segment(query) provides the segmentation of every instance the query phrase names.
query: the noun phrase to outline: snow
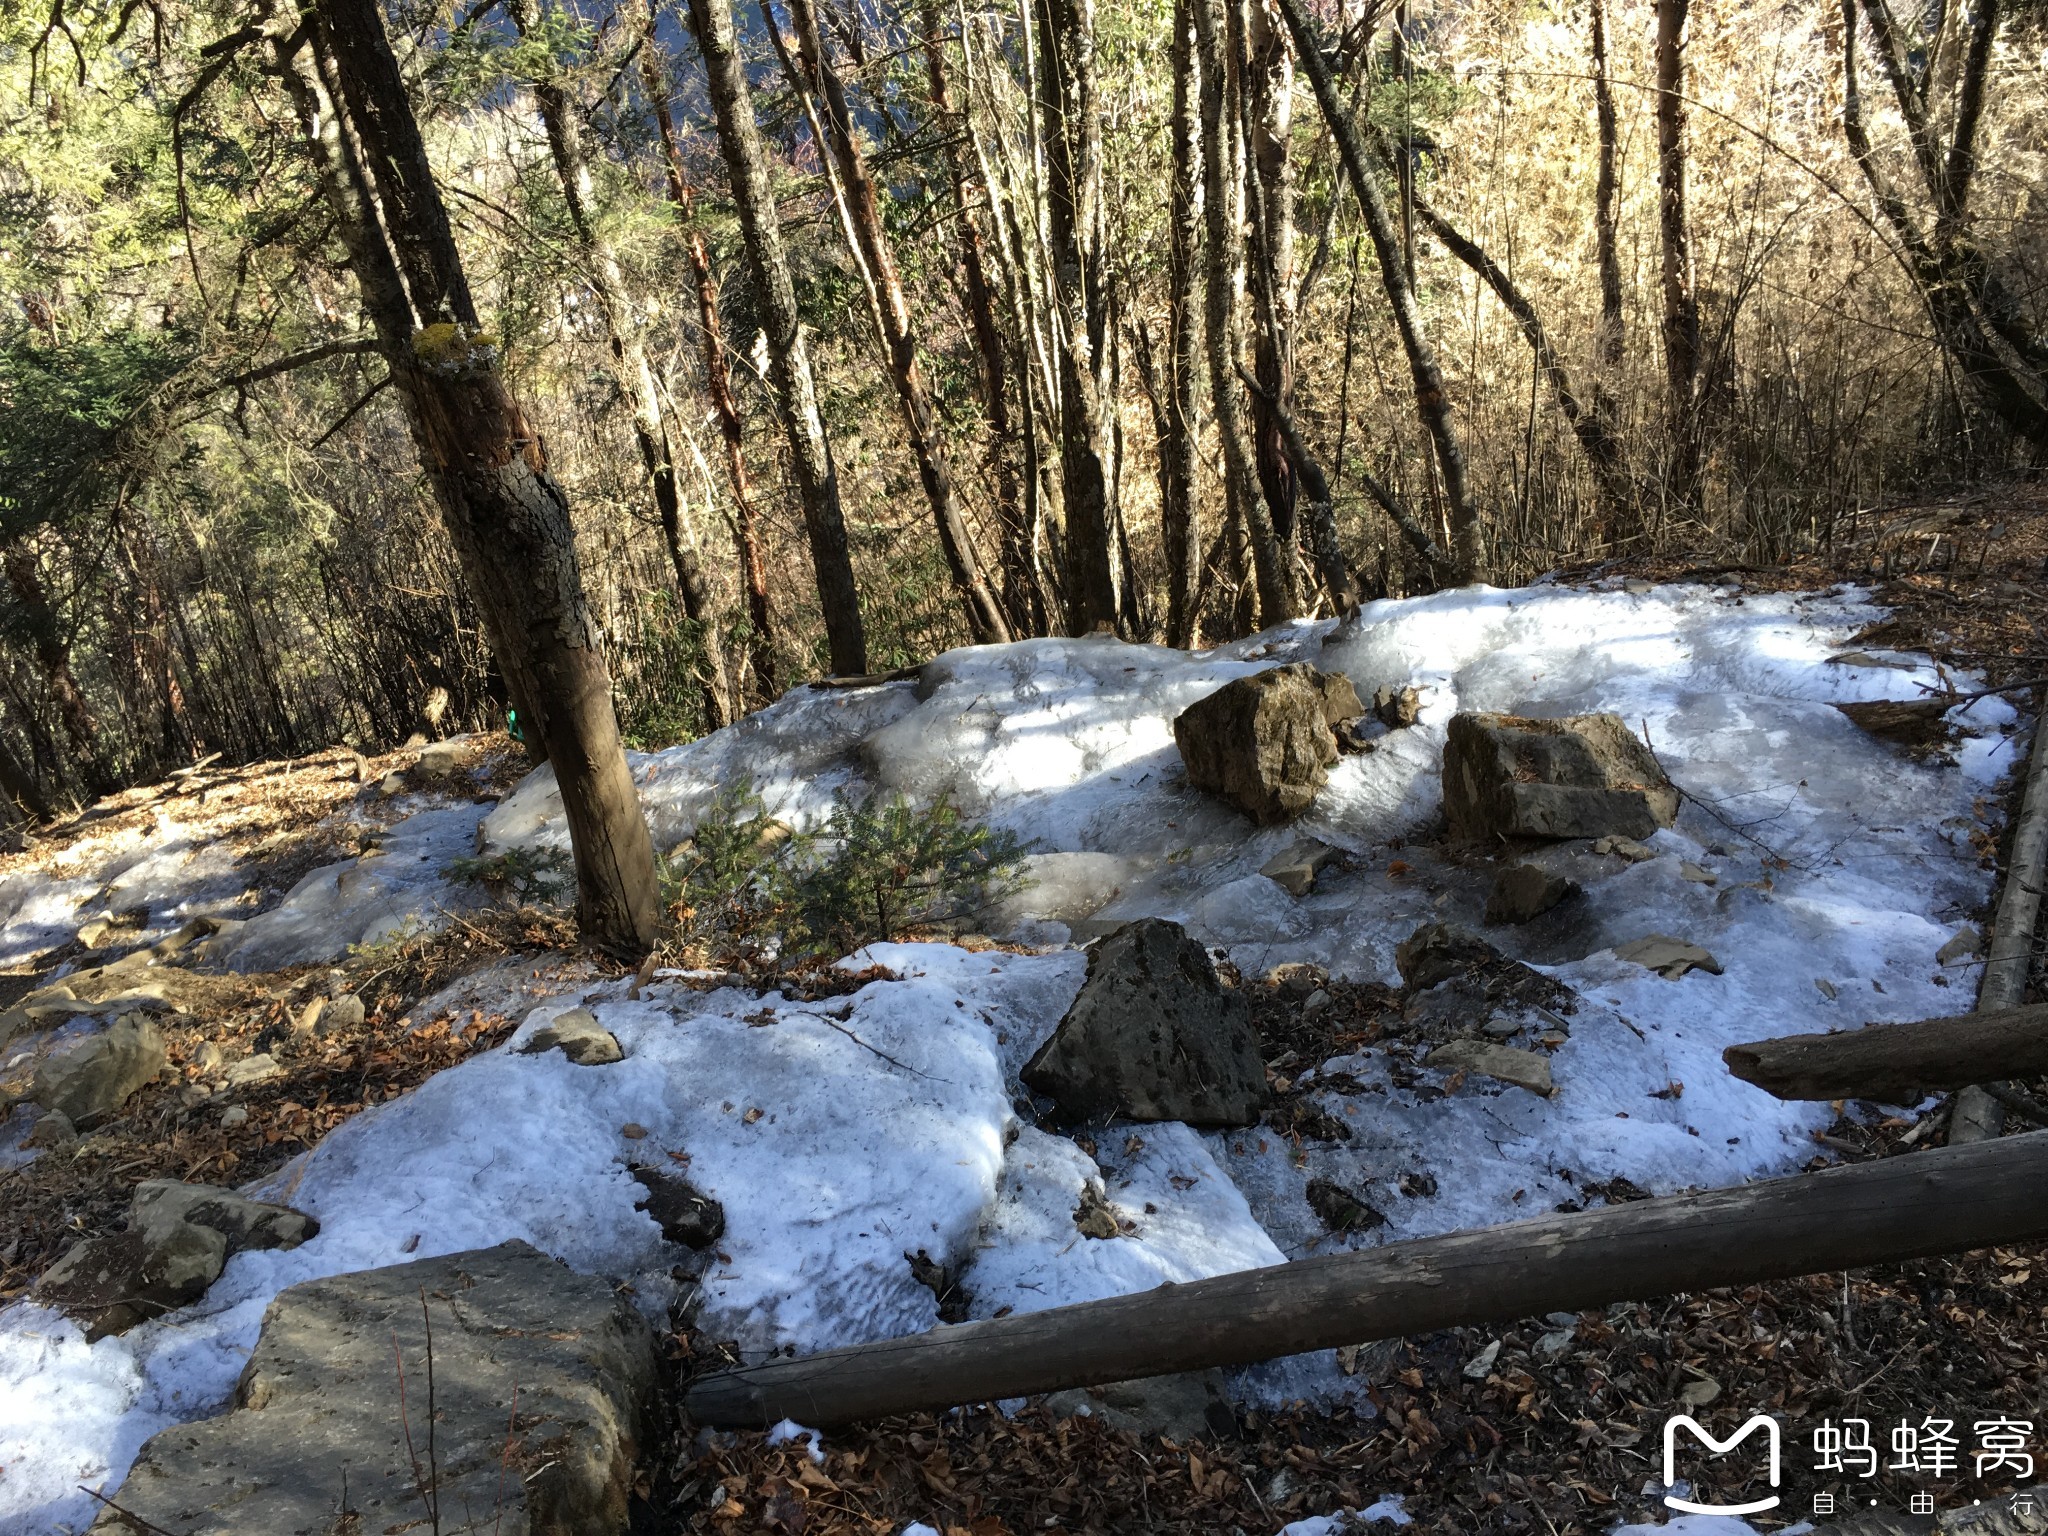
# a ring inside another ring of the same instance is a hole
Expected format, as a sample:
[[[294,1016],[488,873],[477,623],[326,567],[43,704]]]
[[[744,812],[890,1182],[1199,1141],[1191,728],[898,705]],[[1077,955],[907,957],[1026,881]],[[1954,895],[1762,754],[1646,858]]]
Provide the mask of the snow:
[[[1360,1530],[1370,1524],[1385,1522],[1398,1526],[1412,1524],[1412,1518],[1406,1513],[1401,1496],[1389,1495],[1354,1513],[1331,1516],[1317,1516],[1293,1522],[1282,1528],[1277,1536],[1344,1536],[1348,1532]]]
[[[2009,708],[1990,698],[1957,715],[1980,734],[1944,761],[1913,762],[1853,727],[1832,702],[1911,695],[1936,672],[1830,662],[1879,612],[1854,591],[1756,596],[1725,589],[1581,590],[1554,586],[1373,604],[1343,624],[1299,624],[1197,656],[1094,637],[949,652],[914,681],[860,690],[800,690],[734,728],[633,763],[659,847],[673,847],[743,774],[773,815],[813,825],[841,794],[942,795],[1031,845],[1035,881],[982,920],[1042,953],[881,944],[843,962],[893,975],[827,1001],[594,982],[532,1006],[515,968],[472,981],[467,1006],[532,1007],[515,1038],[350,1121],[255,1191],[320,1217],[320,1236],[292,1253],[241,1254],[194,1308],[87,1347],[72,1324],[25,1303],[0,1315],[0,1536],[87,1523],[79,1481],[112,1487],[148,1433],[224,1403],[275,1292],[305,1279],[522,1238],[578,1268],[628,1282],[651,1314],[677,1299],[682,1259],[636,1202],[632,1162],[679,1172],[724,1203],[728,1229],[691,1287],[704,1329],[752,1354],[855,1343],[934,1327],[938,1307],[905,1258],[919,1252],[961,1278],[975,1317],[1065,1304],[1322,1252],[1538,1215],[1617,1175],[1657,1192],[1784,1174],[1811,1158],[1827,1108],[1781,1104],[1727,1076],[1720,1050],[1763,1035],[1964,1011],[1970,998],[1933,956],[1991,889],[1969,838],[2014,756]],[[1647,735],[1689,800],[1643,864],[1566,848],[1551,855],[1587,888],[1568,913],[1488,937],[1580,994],[1546,1099],[1475,1076],[1447,1096],[1400,1087],[1383,1052],[1359,1052],[1302,1075],[1351,1140],[1324,1142],[1154,1124],[1097,1130],[1093,1150],[1029,1123],[1015,1075],[1064,1014],[1086,969],[1076,942],[1144,914],[1176,918],[1251,975],[1282,961],[1315,960],[1343,978],[1393,980],[1393,947],[1424,920],[1478,925],[1487,871],[1441,858],[1428,843],[1445,722],[1462,708],[1552,714],[1613,708]],[[1347,671],[1364,696],[1383,683],[1422,689],[1422,723],[1338,764],[1311,813],[1293,828],[1260,828],[1181,782],[1170,730],[1174,713],[1231,678],[1294,659]],[[378,856],[317,871],[222,948],[245,969],[322,960],[478,898],[440,873],[458,854],[563,844],[559,802],[544,770],[496,808],[429,808],[394,827]],[[626,1049],[623,1062],[593,1069],[517,1048],[558,1011],[588,1006]],[[0,947],[27,946],[98,872],[0,893]],[[1322,1356],[1241,1372],[1235,1390],[1254,1398],[1337,1397],[1351,1388]],[[1671,981],[1615,957],[1614,946],[1655,931],[1706,946],[1726,969]],[[1331,1239],[1303,1198],[1315,1177],[1332,1179],[1387,1216],[1381,1228]],[[1307,835],[1349,851],[1298,901],[1258,870]],[[1072,1218],[1087,1186],[1108,1200],[1123,1235],[1084,1238]],[[131,860],[178,891],[202,853]],[[1401,1195],[1402,1174],[1429,1175],[1435,1196]]]

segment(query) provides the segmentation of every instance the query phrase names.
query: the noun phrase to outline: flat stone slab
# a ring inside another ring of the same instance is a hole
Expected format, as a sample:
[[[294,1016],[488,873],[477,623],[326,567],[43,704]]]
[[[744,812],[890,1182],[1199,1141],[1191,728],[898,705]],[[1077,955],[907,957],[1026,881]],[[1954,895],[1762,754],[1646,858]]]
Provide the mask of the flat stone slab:
[[[576,1274],[521,1241],[317,1281],[290,1288],[273,1300],[230,1412],[164,1431],[148,1442],[113,1500],[154,1527],[186,1536],[327,1536],[331,1532],[431,1531],[428,1498],[439,1504],[439,1530],[517,1536],[610,1536],[625,1530],[645,1407],[656,1378],[650,1329],[605,1280]],[[429,1460],[428,1319],[433,1345],[433,1447]],[[110,1509],[91,1529],[108,1536],[131,1527]]]

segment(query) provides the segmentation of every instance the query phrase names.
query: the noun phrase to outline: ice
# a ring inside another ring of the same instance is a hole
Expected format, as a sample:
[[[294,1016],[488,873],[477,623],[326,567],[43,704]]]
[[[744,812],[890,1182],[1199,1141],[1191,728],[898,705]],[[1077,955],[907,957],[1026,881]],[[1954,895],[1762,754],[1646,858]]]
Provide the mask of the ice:
[[[536,1008],[516,966],[471,981],[464,1006],[532,1008],[516,1038],[347,1123],[258,1191],[319,1215],[323,1232],[299,1251],[239,1255],[202,1304],[88,1348],[72,1325],[24,1303],[0,1316],[0,1534],[86,1522],[75,1480],[115,1482],[148,1432],[224,1401],[275,1291],[302,1279],[521,1237],[583,1269],[628,1282],[652,1312],[678,1298],[672,1250],[636,1203],[630,1159],[677,1169],[724,1203],[729,1226],[695,1285],[704,1328],[752,1353],[854,1343],[933,1327],[937,1304],[904,1257],[919,1252],[962,1277],[974,1315],[1064,1304],[1296,1257],[1538,1216],[1617,1176],[1659,1193],[1781,1175],[1807,1164],[1832,1110],[1780,1103],[1728,1076],[1720,1051],[1759,1036],[1967,1011],[1934,954],[1992,890],[1972,837],[1995,829],[1994,787],[2015,765],[2013,711],[1989,698],[1953,713],[1976,737],[1920,762],[1859,731],[1831,705],[1937,685],[1935,670],[1832,660],[1881,612],[1856,591],[1766,595],[1677,585],[1635,593],[1547,586],[1374,604],[1342,623],[1301,623],[1196,656],[1098,638],[957,650],[905,683],[799,691],[729,731],[633,762],[658,846],[673,847],[744,776],[772,815],[813,826],[842,794],[942,795],[1030,845],[1032,882],[976,921],[1026,945],[1066,945],[1146,914],[1179,919],[1249,975],[1283,961],[1318,960],[1342,978],[1393,980],[1393,947],[1424,920],[1479,924],[1489,869],[1434,851],[1442,732],[1456,710],[1617,711],[1646,735],[1688,799],[1645,863],[1556,849],[1586,894],[1541,923],[1488,936],[1578,993],[1547,1100],[1476,1076],[1419,1093],[1394,1082],[1383,1050],[1362,1050],[1299,1073],[1348,1141],[1129,1125],[1079,1141],[1025,1123],[1016,1073],[1065,1012],[1085,973],[1083,955],[880,944],[843,962],[896,976],[817,1003],[655,983],[633,1002],[623,982],[568,983]],[[1293,659],[1348,671],[1363,695],[1384,684],[1419,688],[1422,722],[1337,765],[1310,814],[1291,828],[1261,828],[1183,783],[1170,729],[1175,712],[1231,678]],[[230,962],[253,967],[322,959],[479,898],[441,873],[456,855],[563,843],[559,803],[544,771],[496,808],[430,809],[395,826],[378,856],[322,869],[234,936]],[[216,873],[168,840],[147,865],[120,848],[0,892],[0,946],[31,947],[82,890],[116,881],[168,910]],[[517,1042],[570,1006],[589,1006],[628,1054],[603,1069],[518,1053]],[[1236,1389],[1258,1402],[1351,1391],[1321,1356],[1240,1373]],[[1725,970],[1669,980],[1616,958],[1614,947],[1655,931],[1707,947]],[[1304,1199],[1310,1178],[1336,1181],[1386,1218],[1374,1229],[1331,1238]],[[1307,834],[1345,850],[1298,900],[1258,871]],[[1082,1237],[1073,1214],[1092,1184],[1129,1226],[1116,1238]]]
[[[1398,1527],[1412,1524],[1412,1517],[1405,1512],[1403,1499],[1396,1494],[1380,1498],[1354,1515],[1316,1516],[1293,1522],[1282,1528],[1277,1536],[1345,1536],[1346,1532],[1359,1530],[1370,1524],[1386,1522]]]

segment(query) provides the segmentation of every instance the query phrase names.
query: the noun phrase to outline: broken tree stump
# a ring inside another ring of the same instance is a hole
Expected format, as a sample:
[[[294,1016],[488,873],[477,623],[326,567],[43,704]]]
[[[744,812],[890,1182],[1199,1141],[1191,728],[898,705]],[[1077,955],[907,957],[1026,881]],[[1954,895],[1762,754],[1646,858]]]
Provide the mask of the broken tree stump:
[[[1783,1100],[1875,1099],[1901,1103],[1925,1092],[2048,1074],[2048,1004],[1909,1023],[1880,1024],[1838,1033],[1785,1036],[1726,1048],[1723,1058],[1734,1075]]]
[[[1232,1273],[1105,1300],[978,1322],[705,1376],[687,1389],[685,1411],[700,1424],[765,1426],[786,1418],[816,1426],[1212,1367],[1527,1315],[1849,1268],[2048,1236],[2048,1204],[2037,1193],[2048,1176],[2048,1134],[2029,1134],[1970,1146],[1944,1148],[1731,1189],[1655,1199]]]

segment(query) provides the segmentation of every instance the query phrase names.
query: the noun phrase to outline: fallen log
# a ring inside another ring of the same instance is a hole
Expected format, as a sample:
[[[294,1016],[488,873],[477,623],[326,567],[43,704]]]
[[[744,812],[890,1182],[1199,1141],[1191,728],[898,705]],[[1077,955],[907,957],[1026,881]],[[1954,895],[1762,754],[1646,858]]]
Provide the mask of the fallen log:
[[[1948,1147],[1730,1189],[1661,1198],[1249,1270],[1111,1299],[933,1330],[923,1334],[769,1362],[702,1377],[686,1391],[685,1410],[701,1424],[762,1426],[787,1418],[818,1426],[1188,1370],[1238,1365],[1279,1356],[1521,1316],[1849,1268],[2048,1236],[2048,1134],[2030,1134],[1964,1147]]]
[[[1783,1100],[1875,1099],[1896,1102],[1911,1101],[1924,1092],[2048,1075],[2048,1004],[1909,1023],[1882,1024],[1836,1033],[1786,1036],[1727,1047],[1723,1058],[1732,1074]]]

